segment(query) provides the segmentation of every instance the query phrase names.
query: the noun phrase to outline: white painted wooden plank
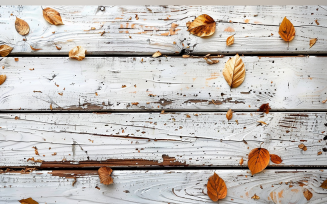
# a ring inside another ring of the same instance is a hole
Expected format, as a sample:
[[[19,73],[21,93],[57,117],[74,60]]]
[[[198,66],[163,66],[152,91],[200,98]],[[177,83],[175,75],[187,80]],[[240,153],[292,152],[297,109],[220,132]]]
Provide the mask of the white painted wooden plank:
[[[260,53],[264,54],[271,53],[291,53],[312,54],[327,53],[327,26],[327,7],[318,5],[304,6],[184,6],[60,6],[49,6],[60,12],[65,25],[59,26],[50,25],[43,19],[41,6],[0,6],[0,26],[1,30],[0,39],[1,44],[5,43],[15,47],[11,54],[21,54],[40,55],[44,54],[55,55],[68,55],[69,50],[77,45],[81,45],[88,51],[88,55],[107,54],[127,54],[134,55],[138,54],[149,55],[158,50],[165,54],[171,54],[180,53],[182,49],[198,54],[217,53],[244,53],[251,54]],[[200,38],[189,34],[186,27],[186,22],[194,20],[197,15],[207,14],[217,21],[217,28],[215,34],[208,38]],[[289,44],[283,41],[278,34],[279,26],[285,16],[294,24],[297,36]],[[14,24],[16,16],[23,19],[30,25],[31,31],[25,38],[16,32]],[[226,37],[235,34],[235,42],[231,47],[226,47]],[[311,49],[309,45],[310,38],[318,38],[317,42]],[[30,46],[43,49],[38,51],[31,51]],[[320,25],[315,24],[316,19]],[[102,31],[107,32],[101,36]],[[56,45],[62,49],[57,50]],[[176,28],[174,24],[179,24]]]
[[[165,171],[113,171],[114,184],[107,186],[100,183],[99,178],[96,171],[80,171],[76,170],[72,171],[58,171],[36,171],[29,174],[9,173],[0,174],[0,191],[1,195],[0,199],[1,203],[16,203],[21,199],[31,197],[39,203],[55,204],[59,203],[63,204],[76,203],[113,203],[117,204],[128,203],[147,203],[151,204],[168,203],[181,204],[216,203],[211,201],[207,195],[207,190],[206,185],[209,177],[215,172],[225,180],[228,190],[227,197],[218,201],[222,204],[233,203],[245,204],[246,203],[271,203],[280,204],[289,203],[303,204],[307,203],[318,204],[323,204],[327,202],[327,190],[321,188],[320,186],[323,181],[327,179],[327,175],[326,171],[312,170],[267,170],[252,177],[248,170],[187,170]],[[311,190],[313,197],[308,202],[303,195],[304,188]],[[257,200],[250,199],[255,194],[261,198]],[[74,176],[77,177],[75,185],[72,186]]]
[[[281,111],[286,110],[326,110],[327,104],[321,102],[327,99],[327,86],[326,82],[327,74],[325,69],[327,57],[309,57],[242,57],[246,70],[245,80],[241,86],[234,89],[230,89],[222,74],[223,67],[228,57],[221,58],[219,63],[214,65],[208,65],[203,58],[182,58],[178,57],[146,58],[121,57],[109,58],[87,58],[82,61],[73,60],[68,58],[43,58],[21,57],[16,61],[12,58],[4,58],[0,61],[1,73],[7,75],[7,80],[0,88],[0,110],[50,110],[50,104],[54,110],[86,110],[90,111],[107,110],[198,110],[225,111],[231,108],[235,110],[255,111],[264,103],[269,103],[273,110]]]
[[[246,169],[248,154],[251,150],[258,147],[263,142],[262,147],[267,148],[271,154],[276,154],[282,157],[283,163],[276,166],[314,166],[327,167],[327,153],[327,122],[327,113],[271,113],[267,114],[251,113],[234,113],[233,119],[228,122],[224,113],[190,113],[125,113],[103,114],[79,114],[75,113],[63,114],[47,114],[43,113],[27,114],[0,114],[0,166],[40,166],[45,168],[50,167],[90,167],[107,165],[114,166],[240,166],[239,162],[243,157],[244,161],[243,165]],[[42,164],[27,160],[32,158],[44,160]],[[297,147],[302,143],[307,146],[307,151],[303,151]],[[39,156],[35,155],[34,147],[38,147]],[[263,121],[268,125],[260,125],[258,121]]]

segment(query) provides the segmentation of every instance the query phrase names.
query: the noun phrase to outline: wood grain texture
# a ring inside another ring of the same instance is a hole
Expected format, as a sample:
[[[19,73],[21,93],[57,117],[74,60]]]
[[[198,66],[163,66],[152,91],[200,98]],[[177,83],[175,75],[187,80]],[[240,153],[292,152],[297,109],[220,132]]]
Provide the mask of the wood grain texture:
[[[112,203],[116,204],[129,203],[144,203],[148,204],[159,203],[189,204],[208,203],[215,203],[208,198],[206,185],[208,178],[215,172],[225,180],[228,190],[227,197],[219,202],[220,204],[234,203],[244,204],[249,203],[271,203],[280,204],[289,203],[304,204],[308,203],[323,204],[327,202],[327,190],[323,189],[319,187],[323,181],[327,179],[326,169],[321,171],[317,170],[267,170],[252,177],[249,171],[243,170],[197,170],[155,171],[113,171],[114,184],[107,186],[101,184],[98,176],[95,171],[36,171],[29,174],[9,173],[0,174],[0,191],[1,195],[0,200],[1,203],[16,203],[21,199],[31,197],[40,203],[54,204],[61,203]],[[308,188],[314,194],[309,203],[302,194],[304,188]],[[261,198],[257,200],[250,199],[255,194]],[[76,177],[76,183],[72,186],[74,179],[71,177]]]
[[[234,89],[230,89],[222,74],[223,67],[228,57],[221,58],[219,64],[209,65],[201,58],[182,58],[178,57],[146,58],[121,57],[107,58],[87,58],[82,61],[65,58],[45,58],[21,57],[17,61],[13,58],[2,58],[0,65],[6,67],[0,72],[8,77],[6,82],[0,86],[0,100],[1,110],[31,110],[35,111],[54,110],[85,110],[89,111],[110,110],[138,111],[161,110],[184,110],[191,111],[195,110],[226,111],[230,108],[235,111],[256,111],[263,103],[269,103],[272,111],[327,110],[327,104],[321,102],[327,99],[327,87],[326,83],[327,73],[325,69],[327,57],[311,57],[242,57],[246,71],[246,76],[242,85]]]
[[[247,168],[248,155],[251,150],[260,146],[267,149],[270,153],[280,155],[283,162],[277,165],[270,162],[270,166],[308,166],[326,167],[327,153],[326,113],[269,113],[268,115],[260,113],[234,113],[233,120],[227,121],[224,113],[189,113],[124,113],[102,114],[79,114],[75,113],[63,114],[46,114],[42,113],[26,114],[0,114],[0,166],[4,167],[23,166],[39,166],[43,168],[54,168],[61,167],[65,168],[82,167],[117,166],[123,167],[138,166],[144,167],[159,166],[225,166],[242,167],[239,163],[242,157],[244,161],[243,167]],[[27,160],[32,158],[44,160],[42,164]],[[303,151],[297,146],[302,143],[307,146],[307,151]],[[37,148],[39,155],[36,155],[33,146]],[[257,121],[263,121],[268,125],[263,125]],[[321,150],[322,154],[318,155]]]
[[[164,54],[178,54],[184,51],[199,54],[217,53],[262,54],[273,53],[326,54],[327,40],[325,33],[327,33],[327,7],[318,5],[304,6],[180,6],[60,6],[49,6],[60,12],[64,25],[56,26],[47,23],[43,17],[41,6],[2,6],[0,8],[0,27],[2,31],[0,37],[1,44],[8,44],[14,48],[11,54],[28,55],[68,55],[69,50],[78,45],[86,49],[88,55],[109,54],[150,55],[159,50]],[[186,27],[186,22],[192,21],[201,14],[209,14],[217,23],[216,33],[210,38],[200,38],[190,34]],[[288,44],[281,39],[278,33],[279,25],[285,16],[295,25],[296,35],[293,41]],[[26,41],[22,41],[25,37],[19,35],[14,28],[15,16],[23,19],[30,25],[31,31],[26,37]],[[235,42],[232,46],[226,47],[226,38],[235,33]],[[311,49],[308,42],[312,38],[318,38],[317,42]],[[43,49],[38,51],[31,51],[30,46]],[[315,20],[319,21],[319,25],[315,24]],[[57,50],[56,45],[62,49]],[[104,30],[105,34],[101,35]]]

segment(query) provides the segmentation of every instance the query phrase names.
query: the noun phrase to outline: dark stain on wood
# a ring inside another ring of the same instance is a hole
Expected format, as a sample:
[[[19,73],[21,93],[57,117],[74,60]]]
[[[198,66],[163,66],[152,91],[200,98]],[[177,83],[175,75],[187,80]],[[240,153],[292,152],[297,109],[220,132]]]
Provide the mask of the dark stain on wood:
[[[162,106],[164,106],[169,105],[173,103],[173,100],[161,99],[160,98],[158,102],[154,102],[154,103],[158,103]]]
[[[98,173],[98,171],[96,170],[52,170],[54,171],[48,173],[52,175],[53,176],[57,176],[65,178],[71,178],[76,179],[74,178],[84,176],[91,175],[97,175]]]

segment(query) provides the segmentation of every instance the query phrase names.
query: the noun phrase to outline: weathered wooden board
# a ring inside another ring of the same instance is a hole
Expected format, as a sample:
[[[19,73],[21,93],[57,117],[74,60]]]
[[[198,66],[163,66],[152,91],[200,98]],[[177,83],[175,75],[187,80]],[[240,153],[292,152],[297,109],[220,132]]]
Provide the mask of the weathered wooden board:
[[[195,204],[202,203],[213,203],[207,195],[207,190],[206,185],[209,177],[215,172],[224,179],[228,188],[227,198],[218,201],[222,204],[229,203],[237,203],[241,204],[250,203],[272,203],[279,204],[290,203],[303,204],[308,203],[323,204],[327,202],[327,190],[321,188],[320,186],[323,181],[327,179],[327,175],[326,170],[302,170],[298,171],[294,170],[267,170],[252,177],[248,171],[244,170],[197,170],[157,171],[113,171],[114,184],[107,186],[100,183],[96,170],[64,171],[56,170],[58,171],[35,171],[29,174],[11,173],[6,173],[0,174],[0,199],[1,203],[18,203],[18,200],[25,199],[31,197],[39,203],[55,204],[60,203],[127,203],[182,203],[180,204],[191,203]],[[312,192],[313,196],[309,202],[305,198],[303,194],[303,189],[308,189]],[[250,199],[255,194],[261,198],[257,200]],[[74,181],[73,177],[77,177],[76,182],[72,187]]]
[[[252,54],[283,53],[314,54],[327,53],[327,26],[327,7],[317,5],[303,6],[180,6],[75,6],[49,6],[60,12],[65,25],[59,26],[51,25],[44,20],[41,6],[0,6],[0,26],[1,30],[0,39],[1,44],[7,44],[15,48],[11,54],[50,55],[68,55],[69,50],[78,45],[82,46],[88,51],[88,55],[109,54],[149,55],[159,50],[165,54],[178,54],[185,51],[199,54],[216,53],[231,53]],[[194,20],[197,15],[207,14],[217,21],[217,29],[213,36],[206,38],[200,38],[189,34],[186,27],[186,22]],[[296,35],[294,40],[289,43],[283,41],[278,34],[279,26],[285,16],[295,25]],[[14,24],[16,16],[25,20],[30,25],[30,32],[25,38],[16,32]],[[226,48],[226,37],[235,34],[235,44]],[[312,38],[318,38],[317,42],[311,49],[308,42]],[[32,51],[30,46],[43,49],[38,51]],[[106,32],[101,36],[102,31]],[[57,45],[61,50],[56,49]],[[314,21],[318,21],[319,25]]]
[[[16,62],[14,58],[3,58],[0,62],[1,74],[7,74],[7,80],[0,88],[0,97],[1,110],[51,110],[79,110],[97,111],[102,110],[180,110],[198,110],[225,111],[230,108],[241,111],[255,111],[264,103],[269,103],[273,110],[281,111],[286,110],[290,111],[307,110],[327,110],[327,103],[321,103],[327,99],[327,73],[325,69],[327,62],[327,57],[242,57],[246,68],[245,80],[241,86],[231,90],[221,73],[228,57],[221,58],[219,63],[214,65],[208,65],[203,58],[182,58],[178,57],[146,58],[121,57],[109,58],[87,58],[82,61],[73,60],[68,58],[43,58],[21,57]]]
[[[126,167],[127,166],[139,166],[143,167],[158,166],[237,166],[242,167],[239,163],[242,157],[244,160],[243,167],[247,168],[247,155],[254,148],[258,148],[262,142],[262,147],[267,148],[271,154],[276,154],[282,157],[283,163],[276,166],[312,166],[327,167],[327,159],[327,113],[271,113],[267,114],[253,113],[234,113],[233,119],[228,122],[224,113],[144,113],[84,114],[71,113],[67,114],[46,114],[42,113],[24,114],[0,114],[0,166],[4,167],[23,166],[40,166],[44,168],[69,167],[96,167],[105,165]],[[306,152],[297,147],[302,143],[308,147]],[[42,164],[28,159],[32,158],[44,160]],[[34,146],[39,150],[36,156]],[[263,125],[257,121],[263,121],[267,125]]]

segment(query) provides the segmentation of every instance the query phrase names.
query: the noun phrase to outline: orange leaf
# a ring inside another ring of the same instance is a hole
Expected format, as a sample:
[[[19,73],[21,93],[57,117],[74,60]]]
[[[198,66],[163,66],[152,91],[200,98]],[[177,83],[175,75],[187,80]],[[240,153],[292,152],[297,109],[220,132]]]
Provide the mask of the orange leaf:
[[[248,158],[248,166],[252,174],[253,175],[260,172],[266,168],[269,163],[270,157],[269,152],[267,149],[261,148],[255,148],[249,153]]]
[[[110,175],[111,175],[112,171],[112,169],[108,167],[102,167],[98,169],[99,179],[100,177],[100,182],[106,185],[108,185],[113,183],[113,180]]]
[[[33,47],[30,45],[31,49],[34,51],[43,50],[41,49],[37,49]]]
[[[217,201],[226,197],[227,195],[227,188],[225,183],[223,179],[219,177],[215,172],[214,175],[209,178],[207,185],[207,193],[211,200],[213,201]]]
[[[47,7],[48,8],[43,9],[43,16],[46,21],[51,24],[56,25],[64,25],[63,23],[59,12],[51,8]]]
[[[229,120],[231,120],[233,116],[233,111],[230,109],[229,109],[226,114],[226,118]]]
[[[199,16],[190,24],[187,23],[188,30],[190,33],[199,37],[204,37],[213,35],[215,31],[216,27],[216,23],[213,19],[213,18],[208,15],[204,14],[203,14]]]
[[[258,110],[258,111],[262,112],[266,112],[264,113],[268,114],[270,109],[272,108],[270,106],[269,108],[269,103],[265,104],[262,104]]]
[[[243,161],[243,157],[242,157],[239,163],[241,165],[243,165],[244,159]]]
[[[316,43],[317,39],[318,38],[312,38],[314,39],[310,39],[310,44],[309,42],[310,48]]]
[[[280,164],[283,160],[282,160],[280,156],[279,158],[279,156],[274,154],[270,154],[270,158],[272,162],[276,164]]]
[[[234,35],[230,36],[226,39],[226,45],[229,46],[233,44],[234,42]]]
[[[15,27],[17,32],[21,35],[23,35],[23,36],[28,34],[30,30],[29,25],[23,20],[17,17],[16,16]]]
[[[305,198],[309,201],[312,197],[313,195],[308,189],[304,189],[303,194]]]
[[[324,188],[322,189],[327,189],[327,180],[325,180],[321,185],[320,187]]]
[[[280,25],[279,30],[279,34],[283,40],[284,40],[288,42],[292,41],[295,35],[295,30],[293,25],[285,16],[281,24]]]
[[[6,75],[0,75],[0,85],[2,85],[6,80]]]
[[[30,198],[20,200],[18,201],[22,204],[40,204],[38,202],[34,200],[30,197]]]
[[[260,197],[255,194],[253,194],[255,195],[250,198],[256,200],[260,199]]]
[[[10,53],[13,49],[13,48],[7,45],[1,45],[0,48],[0,55],[1,57],[5,57],[10,54]]]

